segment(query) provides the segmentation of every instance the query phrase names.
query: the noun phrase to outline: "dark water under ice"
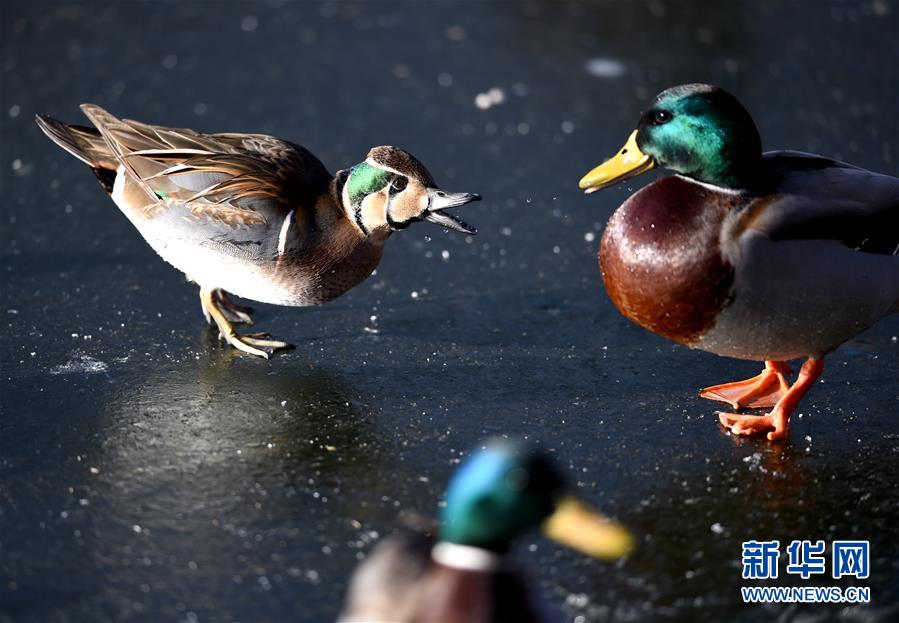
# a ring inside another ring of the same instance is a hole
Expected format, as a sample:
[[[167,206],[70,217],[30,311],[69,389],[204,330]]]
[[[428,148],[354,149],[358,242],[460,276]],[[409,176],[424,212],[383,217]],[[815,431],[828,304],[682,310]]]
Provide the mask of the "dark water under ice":
[[[404,508],[432,513],[455,462],[488,435],[521,434],[552,449],[579,493],[634,529],[641,549],[615,566],[586,559],[530,534],[517,556],[551,603],[575,621],[747,621],[894,620],[899,614],[899,434],[895,431],[899,397],[899,316],[887,320],[830,356],[824,378],[801,407],[789,444],[734,439],[718,429],[712,404],[695,396],[701,386],[756,374],[758,365],[691,351],[646,332],[621,318],[602,291],[595,258],[601,228],[620,201],[653,176],[585,198],[575,187],[580,176],[623,144],[646,100],[667,85],[711,81],[735,92],[755,115],[767,147],[816,151],[895,175],[899,169],[899,3],[875,2],[668,2],[403,4],[221,3],[132,4],[5,2],[2,12],[0,207],[0,337],[0,621],[324,621],[334,619],[349,571]],[[481,192],[486,199],[463,210],[481,232],[472,240],[423,223],[394,236],[376,276],[337,301],[312,310],[258,306],[258,323],[300,347],[266,362],[220,347],[202,320],[195,287],[157,257],[104,195],[87,169],[45,140],[31,120],[36,111],[79,122],[78,103],[94,101],[125,117],[207,131],[266,131],[305,144],[335,170],[362,160],[369,146],[392,142],[417,154],[447,189]],[[744,607],[739,595],[742,540],[870,538],[872,607]]]

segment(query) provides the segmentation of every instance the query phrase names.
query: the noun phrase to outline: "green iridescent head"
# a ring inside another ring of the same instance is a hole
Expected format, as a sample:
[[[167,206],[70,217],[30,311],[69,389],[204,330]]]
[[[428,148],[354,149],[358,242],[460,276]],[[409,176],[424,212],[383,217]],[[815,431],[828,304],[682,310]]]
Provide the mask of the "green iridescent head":
[[[617,558],[629,552],[634,543],[628,531],[579,501],[568,492],[561,476],[545,453],[513,443],[503,441],[493,443],[470,457],[457,471],[449,483],[441,518],[440,541],[481,548],[503,554],[518,536],[530,529],[541,527],[546,536],[591,556],[609,559]]]
[[[752,118],[736,98],[720,88],[704,84],[689,84],[671,88],[660,93],[641,117],[627,144],[611,159],[588,173],[580,182],[580,187],[592,192],[659,166],[706,183],[733,189],[749,188],[753,184],[760,168],[761,156],[761,140]]]
[[[460,468],[449,483],[446,494],[446,505],[442,513],[441,539],[448,542],[479,547],[504,552],[514,538],[528,529],[539,526],[554,510],[563,487],[561,478],[543,454],[527,451],[515,445],[496,443],[470,457]]]

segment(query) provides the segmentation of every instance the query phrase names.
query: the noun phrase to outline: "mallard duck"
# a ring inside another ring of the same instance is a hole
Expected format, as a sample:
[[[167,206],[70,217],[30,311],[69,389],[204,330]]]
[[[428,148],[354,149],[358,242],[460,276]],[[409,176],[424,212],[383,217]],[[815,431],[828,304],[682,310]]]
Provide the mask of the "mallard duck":
[[[266,135],[229,133],[206,134],[118,119],[96,105],[86,104],[80,108],[95,127],[72,126],[39,114],[36,123],[55,143],[88,165],[117,205],[156,252],[199,285],[202,309],[209,324],[215,323],[223,340],[244,352],[267,358],[276,350],[291,346],[261,333],[238,335],[234,323],[252,324],[250,310],[233,302],[228,293],[264,303],[291,306],[310,306],[330,301],[367,278],[380,262],[384,244],[390,234],[422,219],[466,234],[476,233],[474,228],[444,211],[481,199],[477,194],[440,191],[427,169],[407,151],[391,146],[374,147],[363,162],[332,176],[319,159],[304,147]]]
[[[838,346],[899,308],[899,179],[816,155],[792,151],[762,152],[759,134],[750,115],[734,96],[714,86],[693,83],[664,90],[644,113],[624,146],[614,157],[586,174],[579,184],[588,194],[659,166],[675,172],[637,191],[614,212],[602,236],[599,254],[602,277],[608,294],[621,313],[644,328],[688,346],[725,356],[766,362],[764,370],[754,378],[706,387],[699,395],[740,408],[771,409],[764,415],[719,412],[720,423],[734,435],[766,434],[770,441],[787,437],[789,416],[823,372],[823,358]],[[807,358],[791,385],[788,360]]]
[[[633,546],[632,536],[622,526],[605,518],[566,492],[562,477],[544,453],[510,442],[497,442],[476,453],[461,465],[449,482],[436,538],[431,534],[409,531],[385,538],[355,570],[349,583],[344,609],[338,620],[344,623],[481,623],[503,621],[518,623],[540,620],[539,605],[507,556],[512,543],[528,530],[542,526],[547,536],[596,558],[615,559],[627,554]]]

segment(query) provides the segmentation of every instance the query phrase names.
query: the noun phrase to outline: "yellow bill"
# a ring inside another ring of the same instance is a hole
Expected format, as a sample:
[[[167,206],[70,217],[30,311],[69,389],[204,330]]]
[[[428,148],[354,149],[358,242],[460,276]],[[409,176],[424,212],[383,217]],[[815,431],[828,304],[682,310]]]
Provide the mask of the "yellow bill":
[[[592,557],[610,560],[619,558],[631,552],[634,547],[634,540],[629,531],[620,524],[604,516],[572,496],[568,495],[560,500],[553,515],[546,520],[543,526],[544,533],[547,537]]]
[[[587,173],[579,182],[579,187],[588,194],[609,186],[623,180],[637,176],[653,168],[655,164],[652,157],[641,152],[636,142],[637,130],[634,130],[621,150],[612,158]]]

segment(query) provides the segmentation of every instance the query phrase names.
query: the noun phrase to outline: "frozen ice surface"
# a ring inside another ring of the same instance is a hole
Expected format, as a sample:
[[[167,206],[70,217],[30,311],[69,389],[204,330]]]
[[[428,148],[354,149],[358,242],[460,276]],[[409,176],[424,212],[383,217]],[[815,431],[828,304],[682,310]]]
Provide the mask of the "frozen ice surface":
[[[94,374],[107,372],[109,366],[104,362],[85,354],[78,354],[70,358],[66,363],[53,366],[49,371],[49,375],[88,374]]]
[[[755,375],[761,366],[692,351],[641,330],[618,315],[603,291],[595,255],[603,226],[614,208],[655,174],[585,197],[576,181],[622,145],[651,97],[666,86],[702,78],[737,92],[758,121],[765,146],[815,151],[887,173],[897,171],[896,124],[899,43],[895,2],[600,2],[596,3],[119,3],[6,1],[0,23],[0,190],[0,565],[0,621],[333,621],[351,569],[405,510],[435,516],[447,476],[466,454],[492,435],[522,434],[552,450],[580,496],[632,528],[640,546],[630,558],[613,564],[589,560],[530,533],[514,551],[536,587],[572,621],[818,621],[820,608],[744,606],[739,597],[741,542],[748,539],[871,539],[873,608],[830,607],[825,615],[855,621],[890,621],[899,602],[899,511],[896,504],[899,317],[892,317],[828,359],[824,377],[803,404],[790,441],[780,445],[724,435],[699,387]],[[457,210],[482,233],[468,238],[420,222],[392,236],[375,276],[322,308],[294,309],[255,305],[257,327],[298,346],[267,361],[245,357],[221,345],[200,314],[196,288],[154,254],[109,200],[87,168],[45,139],[32,122],[38,112],[81,124],[81,102],[95,102],[124,117],[205,131],[269,132],[306,145],[334,171],[359,163],[372,145],[395,144],[414,152],[447,190],[480,192],[485,200]],[[615,78],[593,79],[583,69],[590,59],[613,59],[627,70]],[[473,105],[480,92],[492,103],[485,111]]]

